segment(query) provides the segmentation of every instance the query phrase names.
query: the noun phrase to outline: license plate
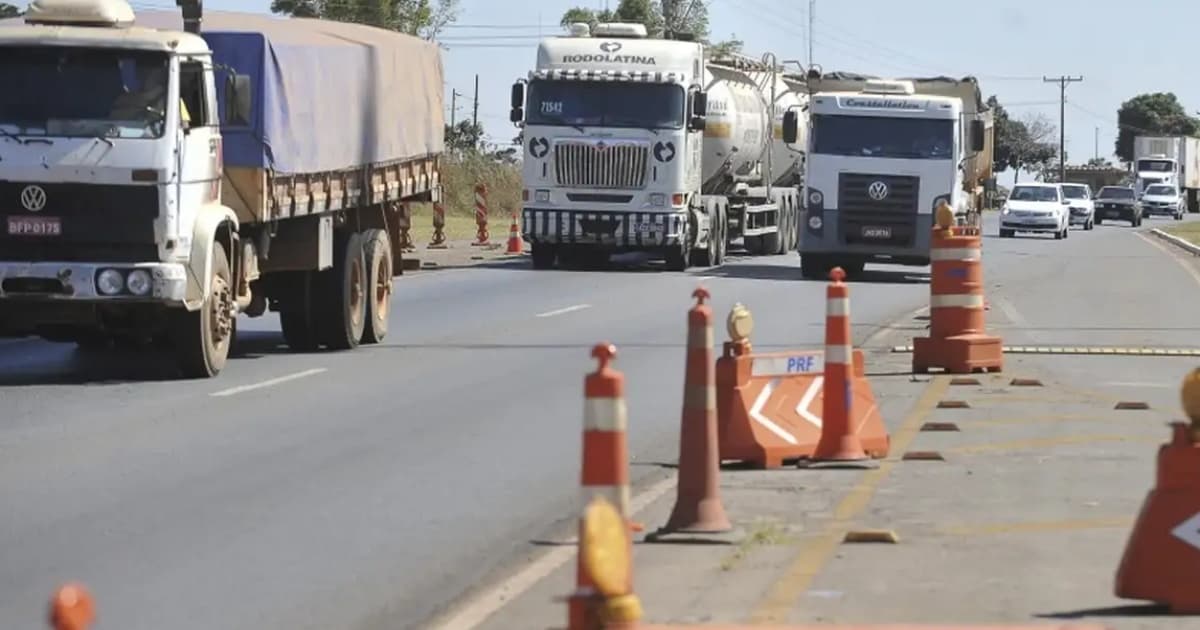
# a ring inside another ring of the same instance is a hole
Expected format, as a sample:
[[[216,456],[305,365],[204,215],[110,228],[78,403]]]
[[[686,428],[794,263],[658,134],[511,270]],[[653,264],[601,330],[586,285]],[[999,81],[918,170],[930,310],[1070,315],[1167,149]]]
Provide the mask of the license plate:
[[[653,232],[656,224],[650,223],[634,223],[633,228],[634,232],[641,234],[647,234]]]
[[[1120,212],[1118,211],[1109,211],[1106,216],[1115,218],[1120,216]]]
[[[862,234],[864,238],[886,239],[891,237],[892,232],[890,227],[864,227],[862,230]]]
[[[18,236],[61,236],[62,232],[60,219],[56,217],[17,217],[9,216],[7,223],[7,230],[9,235]]]

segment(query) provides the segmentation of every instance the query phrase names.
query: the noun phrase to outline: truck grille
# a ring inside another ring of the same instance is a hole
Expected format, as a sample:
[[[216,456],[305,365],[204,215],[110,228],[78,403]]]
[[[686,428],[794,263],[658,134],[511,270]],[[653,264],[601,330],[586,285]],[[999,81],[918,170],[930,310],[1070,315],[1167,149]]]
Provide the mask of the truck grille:
[[[155,186],[43,183],[0,181],[0,261],[74,261],[125,262],[157,260],[158,255],[153,222],[159,216],[159,188]],[[57,220],[61,232],[52,236],[15,236],[9,234],[10,217],[14,219]],[[37,212],[27,211],[22,202],[22,194],[30,186],[39,186],[45,193],[44,207]]]
[[[894,247],[908,247],[914,244],[920,195],[919,181],[917,177],[843,173],[839,179],[838,211],[842,238],[846,244],[876,245]],[[879,181],[886,187],[886,194],[880,200],[872,192],[879,193]]]
[[[605,189],[640,189],[645,187],[649,153],[649,146],[638,144],[610,144],[567,142],[555,145],[555,169],[558,186]]]

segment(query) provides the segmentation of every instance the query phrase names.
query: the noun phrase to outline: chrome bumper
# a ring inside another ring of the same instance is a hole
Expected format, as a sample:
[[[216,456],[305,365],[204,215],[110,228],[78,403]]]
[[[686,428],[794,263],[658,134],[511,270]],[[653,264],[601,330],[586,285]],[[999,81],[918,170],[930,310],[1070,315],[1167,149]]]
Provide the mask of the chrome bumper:
[[[151,302],[183,305],[187,291],[187,272],[185,266],[179,263],[102,263],[56,262],[22,263],[18,262],[0,262],[0,299],[28,299],[109,302]],[[99,293],[96,282],[97,275],[104,269],[114,269],[125,272],[141,269],[151,273],[152,285],[149,295],[141,296],[126,294],[110,296]],[[44,281],[25,283],[28,288],[24,288],[11,280]]]

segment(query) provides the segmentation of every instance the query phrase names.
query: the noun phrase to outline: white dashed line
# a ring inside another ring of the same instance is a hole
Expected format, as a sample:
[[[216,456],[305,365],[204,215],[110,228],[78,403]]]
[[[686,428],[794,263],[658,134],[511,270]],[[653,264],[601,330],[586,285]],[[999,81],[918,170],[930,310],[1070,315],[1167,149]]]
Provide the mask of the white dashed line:
[[[588,304],[580,304],[538,314],[535,317],[542,318],[547,318],[587,309],[592,307]]]
[[[257,383],[253,384],[235,387],[210,394],[213,397],[227,397],[247,392],[266,388],[326,372],[327,368],[316,368],[307,370]]]

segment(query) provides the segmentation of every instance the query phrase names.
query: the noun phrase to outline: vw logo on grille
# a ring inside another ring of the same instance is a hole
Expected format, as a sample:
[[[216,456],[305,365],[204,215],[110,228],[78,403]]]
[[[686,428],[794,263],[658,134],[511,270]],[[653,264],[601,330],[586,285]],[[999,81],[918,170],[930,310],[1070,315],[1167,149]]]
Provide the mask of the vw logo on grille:
[[[46,191],[42,187],[35,185],[31,185],[24,188],[20,194],[20,200],[23,207],[30,212],[38,212],[45,208],[47,201]]]
[[[876,201],[882,201],[889,195],[889,189],[886,183],[882,181],[876,181],[869,185],[867,192],[869,196]]]

